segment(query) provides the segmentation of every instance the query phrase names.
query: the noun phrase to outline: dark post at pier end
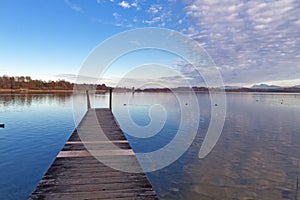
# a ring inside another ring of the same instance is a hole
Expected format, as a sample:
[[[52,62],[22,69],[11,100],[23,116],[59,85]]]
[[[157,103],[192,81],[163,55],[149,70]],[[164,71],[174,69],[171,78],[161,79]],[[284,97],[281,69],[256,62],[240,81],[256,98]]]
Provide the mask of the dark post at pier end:
[[[112,90],[114,89],[110,88],[109,91],[109,109],[112,110]]]
[[[91,105],[90,101],[89,94],[88,90],[86,90],[87,100],[87,110],[91,109]]]

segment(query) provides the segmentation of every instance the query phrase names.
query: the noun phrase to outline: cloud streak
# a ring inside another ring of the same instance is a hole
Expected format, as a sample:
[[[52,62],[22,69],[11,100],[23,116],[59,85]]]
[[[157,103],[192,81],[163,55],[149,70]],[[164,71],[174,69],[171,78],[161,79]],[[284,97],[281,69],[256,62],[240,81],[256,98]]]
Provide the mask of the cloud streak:
[[[83,9],[79,6],[74,4],[69,0],[64,0],[65,4],[66,4],[73,10],[79,12],[83,12]]]

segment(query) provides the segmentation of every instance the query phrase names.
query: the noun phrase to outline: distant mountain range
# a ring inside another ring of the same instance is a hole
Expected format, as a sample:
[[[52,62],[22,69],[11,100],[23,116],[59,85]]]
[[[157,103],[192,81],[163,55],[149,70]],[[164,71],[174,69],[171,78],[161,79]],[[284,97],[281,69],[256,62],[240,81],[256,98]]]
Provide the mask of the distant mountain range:
[[[300,85],[292,86],[281,86],[264,84],[260,84],[258,85],[254,85],[251,87],[250,88],[233,86],[226,86],[224,87],[226,92],[281,92],[296,93],[300,93]]]
[[[250,87],[235,86],[231,86],[217,87],[220,89],[224,88],[225,89],[248,89],[246,88],[251,89],[272,89],[287,88],[300,88],[300,85],[290,86],[286,86],[270,85],[266,84],[262,83],[263,84],[255,85],[254,85]]]
[[[261,84],[259,85],[254,85],[250,88],[257,89],[271,89],[282,88],[280,86],[274,85]]]
[[[300,85],[290,86],[286,86],[270,85],[266,84],[262,83],[263,84],[255,85],[254,85],[250,87],[234,86],[230,86],[216,87],[219,89],[223,89],[221,88],[228,89],[255,89],[272,89],[289,88],[300,88]]]
[[[272,85],[264,84],[260,84],[258,85],[254,85],[250,88],[257,89],[271,89],[286,88],[300,88],[300,85],[290,86],[282,86]]]

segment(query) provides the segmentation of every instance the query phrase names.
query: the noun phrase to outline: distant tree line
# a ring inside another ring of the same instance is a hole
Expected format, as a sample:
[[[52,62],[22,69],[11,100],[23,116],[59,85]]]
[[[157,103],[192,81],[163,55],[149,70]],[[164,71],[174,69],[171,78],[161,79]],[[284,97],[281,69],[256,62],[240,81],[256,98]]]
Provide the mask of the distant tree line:
[[[9,89],[16,90],[20,89],[37,90],[73,90],[73,88],[75,84],[64,80],[52,81],[35,80],[33,79],[29,76],[9,76],[3,75],[5,76],[0,77],[0,89]],[[93,89],[97,88],[98,89],[105,90],[110,89],[104,84],[100,85],[86,84],[77,84],[76,87],[78,89]]]
[[[18,76],[14,77],[14,76],[9,77],[4,75],[5,76],[0,77],[0,88],[3,89],[24,89],[39,90],[37,89],[46,90],[44,89],[51,90],[55,90],[53,89],[60,90],[69,90],[73,89],[74,84],[66,81],[64,80],[52,81],[34,80],[29,76]]]

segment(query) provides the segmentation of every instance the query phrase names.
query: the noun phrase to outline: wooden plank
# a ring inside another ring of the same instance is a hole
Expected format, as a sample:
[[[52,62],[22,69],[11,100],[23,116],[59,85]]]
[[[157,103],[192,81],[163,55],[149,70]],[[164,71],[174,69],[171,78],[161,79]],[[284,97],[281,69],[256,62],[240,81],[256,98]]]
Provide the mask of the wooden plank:
[[[57,156],[55,160],[44,176],[35,190],[28,199],[157,199],[157,196],[150,183],[145,173],[130,173],[116,170],[105,165],[106,161],[113,163],[117,166],[123,166],[129,168],[136,169],[140,168],[134,152],[131,148],[123,133],[116,122],[112,113],[109,109],[90,109],[85,116]],[[85,136],[85,146],[78,135],[78,130],[82,131],[81,133],[97,134],[92,131],[96,131],[99,124],[103,127],[103,131],[107,138],[103,137],[98,140],[93,140],[93,134],[90,138]],[[108,146],[112,143],[118,147]],[[84,147],[88,144],[89,151]],[[92,116],[96,116],[97,120]]]
[[[112,143],[128,143],[128,141],[126,140],[117,140],[113,141],[108,141],[110,142],[106,141],[86,141],[85,143],[95,144],[99,144]],[[82,141],[67,141],[66,144],[83,144]]]
[[[65,144],[65,145],[62,150],[63,151],[67,151],[82,150],[86,150],[86,145],[88,145],[89,150],[106,150],[111,149],[111,143],[93,143],[85,144],[82,143],[78,144]],[[131,148],[128,143],[114,143],[114,145],[115,145],[121,149],[131,149]]]
[[[58,155],[57,154],[57,158],[74,157],[85,157],[92,156],[91,153],[95,156],[107,156],[124,155],[135,155],[133,151],[131,149],[129,150],[92,150],[86,151],[88,150],[78,151],[60,151]]]
[[[77,199],[131,199],[129,200],[136,199],[145,199],[143,200],[150,199],[155,199],[156,195],[154,191],[150,189],[146,189],[137,191],[133,189],[128,189],[126,190],[122,189],[124,190],[106,191],[94,191],[93,193],[89,192],[79,192],[65,193],[67,192],[61,193],[62,192],[51,193],[47,195],[40,193],[42,194],[36,194],[32,195],[30,199],[51,199],[49,200],[56,199],[72,200]]]

